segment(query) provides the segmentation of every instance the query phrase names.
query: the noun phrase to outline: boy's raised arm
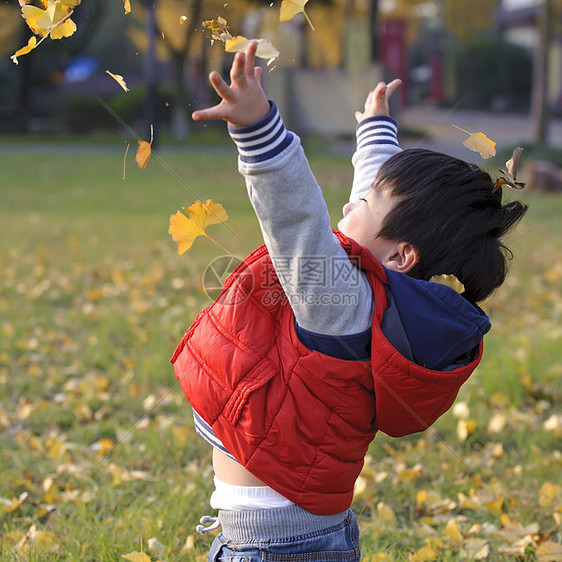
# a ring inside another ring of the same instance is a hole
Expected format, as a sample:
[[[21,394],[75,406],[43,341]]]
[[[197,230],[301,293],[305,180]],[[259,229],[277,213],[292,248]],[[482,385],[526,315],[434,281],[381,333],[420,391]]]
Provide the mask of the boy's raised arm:
[[[261,85],[261,78],[262,68],[255,66],[255,55],[258,43],[252,40],[245,53],[236,53],[230,72],[231,84],[227,84],[217,72],[213,72],[208,76],[211,84],[221,99],[220,103],[209,108],[193,112],[192,117],[195,121],[212,120],[223,120],[233,127],[239,127],[253,124],[259,121],[267,115],[270,109],[269,103]]]
[[[397,140],[397,123],[389,114],[389,100],[402,83],[398,78],[389,83],[379,82],[375,89],[368,93],[364,106],[364,110],[355,112],[355,116],[358,123],[356,131],[357,143],[357,149],[352,160],[355,169],[352,188],[349,199],[349,203],[355,203],[367,193],[371,186],[381,165],[391,156],[401,150]]]

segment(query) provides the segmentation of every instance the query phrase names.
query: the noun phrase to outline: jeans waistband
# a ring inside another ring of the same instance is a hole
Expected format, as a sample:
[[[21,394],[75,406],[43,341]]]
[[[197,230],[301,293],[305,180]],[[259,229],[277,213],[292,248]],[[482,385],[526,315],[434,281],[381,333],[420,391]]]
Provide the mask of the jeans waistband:
[[[344,521],[348,515],[348,510],[336,514],[326,515],[319,515],[311,513],[296,505],[286,507],[244,511],[230,510],[220,510],[218,516],[222,529],[222,533],[227,540],[240,541],[277,539],[312,533],[336,526]]]

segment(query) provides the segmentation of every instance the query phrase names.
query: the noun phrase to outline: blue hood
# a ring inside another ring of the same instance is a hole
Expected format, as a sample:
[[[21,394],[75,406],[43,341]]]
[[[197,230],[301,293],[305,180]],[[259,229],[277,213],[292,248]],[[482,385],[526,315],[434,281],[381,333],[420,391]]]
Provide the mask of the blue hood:
[[[413,362],[431,369],[440,370],[454,368],[459,361],[466,363],[463,357],[472,352],[491,327],[490,320],[481,308],[470,303],[452,289],[444,285],[412,278],[407,275],[389,270],[385,270],[390,285],[391,305],[395,307],[399,317],[408,343],[410,347]]]

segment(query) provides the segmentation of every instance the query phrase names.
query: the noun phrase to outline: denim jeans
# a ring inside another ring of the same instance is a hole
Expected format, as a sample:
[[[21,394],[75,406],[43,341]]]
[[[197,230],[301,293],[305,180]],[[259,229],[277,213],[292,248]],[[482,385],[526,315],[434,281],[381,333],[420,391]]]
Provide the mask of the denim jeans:
[[[322,525],[324,516],[316,516],[318,524],[314,521],[314,515],[295,506],[289,508],[281,508],[263,511],[266,517],[273,516],[267,524],[240,525],[240,520],[236,521],[239,529],[243,525],[244,529],[241,533],[223,521],[223,531],[215,539],[207,556],[207,562],[340,562],[344,561],[353,562],[360,562],[359,532],[355,516],[350,510],[342,513],[338,523],[324,528],[314,528]],[[286,520],[276,527],[275,518],[280,514],[291,519],[289,527],[299,532],[288,536],[279,536],[286,533],[277,529],[287,529]],[[299,524],[299,517],[304,511],[305,516]],[[223,519],[220,512],[219,519]]]

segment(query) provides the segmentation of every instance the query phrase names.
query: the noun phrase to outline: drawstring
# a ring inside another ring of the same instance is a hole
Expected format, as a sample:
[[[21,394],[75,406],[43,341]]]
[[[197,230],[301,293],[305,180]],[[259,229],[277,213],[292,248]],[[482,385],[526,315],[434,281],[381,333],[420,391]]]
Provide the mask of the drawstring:
[[[196,525],[196,531],[203,535],[208,532],[213,531],[219,528],[221,524],[218,517],[214,517],[206,515],[200,518],[201,525]],[[209,525],[206,528],[205,525]]]

